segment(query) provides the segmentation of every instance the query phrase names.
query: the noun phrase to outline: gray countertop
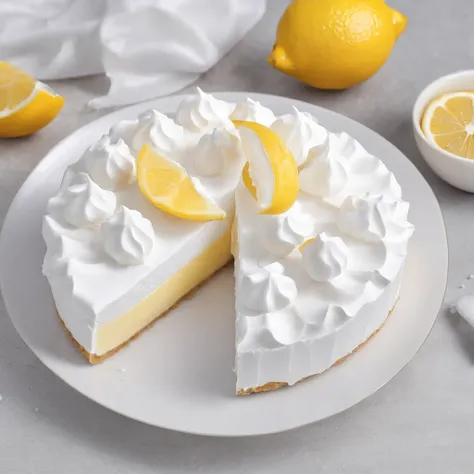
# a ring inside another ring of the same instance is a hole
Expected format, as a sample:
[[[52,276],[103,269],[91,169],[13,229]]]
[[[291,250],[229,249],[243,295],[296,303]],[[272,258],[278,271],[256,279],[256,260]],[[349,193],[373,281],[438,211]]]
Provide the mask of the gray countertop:
[[[432,1],[391,0],[390,4],[408,15],[409,26],[396,45],[388,62],[376,76],[361,86],[342,92],[324,92],[311,89],[271,68],[264,62],[272,46],[277,22],[285,7],[286,1],[269,0],[268,12],[260,24],[215,67],[201,78],[199,85],[208,91],[239,90],[282,95],[320,105],[356,119],[379,133],[396,145],[414,162],[433,188],[441,204],[448,232],[450,257],[450,273],[445,305],[428,340],[414,359],[399,375],[373,396],[344,413],[314,425],[283,434],[247,439],[214,439],[171,432],[143,425],[108,411],[71,389],[40,363],[16,333],[0,300],[0,425],[0,474],[49,473],[149,473],[153,472],[256,473],[316,472],[321,473],[473,473],[474,466],[474,330],[457,316],[449,314],[446,306],[461,294],[474,293],[474,280],[466,281],[466,276],[474,272],[474,196],[454,189],[433,175],[417,151],[411,130],[410,115],[415,98],[424,85],[442,74],[472,67],[474,52],[474,7],[472,0]],[[59,118],[39,134],[25,139],[0,142],[0,219],[2,223],[10,202],[32,168],[56,142],[103,113],[84,110],[84,103],[93,96],[106,91],[107,83],[103,77],[52,83],[68,100]]]

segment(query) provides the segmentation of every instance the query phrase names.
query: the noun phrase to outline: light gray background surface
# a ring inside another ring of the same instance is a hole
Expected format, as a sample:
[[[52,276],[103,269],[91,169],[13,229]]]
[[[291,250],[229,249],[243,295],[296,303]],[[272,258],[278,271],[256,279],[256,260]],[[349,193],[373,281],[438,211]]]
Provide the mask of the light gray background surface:
[[[0,429],[0,474],[49,473],[174,473],[189,472],[218,473],[286,473],[290,472],[347,473],[474,473],[474,330],[457,316],[449,313],[446,306],[463,294],[474,293],[474,280],[465,280],[474,270],[474,196],[454,189],[433,175],[417,151],[411,130],[410,113],[416,96],[427,83],[443,74],[472,67],[474,52],[474,6],[471,0],[431,1],[391,0],[390,4],[409,16],[409,27],[399,40],[388,62],[376,76],[361,86],[342,92],[324,92],[311,89],[271,68],[265,61],[272,46],[277,22],[288,1],[269,0],[268,12],[258,26],[214,68],[202,77],[198,84],[206,91],[253,91],[286,96],[316,104],[349,116],[372,128],[400,148],[417,166],[434,189],[443,210],[449,238],[450,270],[446,300],[431,335],[416,357],[395,379],[373,396],[346,412],[320,423],[283,434],[247,439],[215,439],[170,432],[143,425],[115,414],[93,403],[67,386],[39,362],[16,333],[0,300]],[[84,105],[92,96],[106,92],[107,82],[102,76],[52,84],[67,100],[64,110],[55,122],[37,135],[20,140],[0,141],[0,224],[4,218],[11,200],[30,171],[53,145],[73,131],[104,113],[85,110]]]

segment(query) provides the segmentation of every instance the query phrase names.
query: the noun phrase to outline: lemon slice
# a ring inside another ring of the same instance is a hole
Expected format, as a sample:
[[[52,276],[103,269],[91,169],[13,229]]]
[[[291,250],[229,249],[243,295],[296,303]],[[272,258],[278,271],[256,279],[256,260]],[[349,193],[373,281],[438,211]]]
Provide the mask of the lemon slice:
[[[0,137],[19,137],[29,135],[48,125],[58,114],[64,104],[64,99],[46,85],[38,81],[20,69],[6,62],[0,62]]]
[[[465,92],[457,92],[445,94],[431,102],[424,113],[421,124],[423,132],[429,140],[442,149],[458,156],[466,158],[474,159],[474,92],[467,91]]]
[[[223,220],[227,214],[215,204],[210,198],[206,196],[195,187],[200,185],[191,179],[185,169],[178,163],[157,153],[152,147],[144,144],[137,159],[137,180],[140,190],[151,203],[161,210],[174,216],[189,220],[200,221]]]
[[[292,154],[278,135],[267,127],[254,122],[234,121],[241,138],[244,152],[248,161],[244,168],[242,177],[245,185],[257,201],[259,209],[261,214],[281,214],[290,208],[297,199],[299,186],[298,179],[298,170],[296,162]]]

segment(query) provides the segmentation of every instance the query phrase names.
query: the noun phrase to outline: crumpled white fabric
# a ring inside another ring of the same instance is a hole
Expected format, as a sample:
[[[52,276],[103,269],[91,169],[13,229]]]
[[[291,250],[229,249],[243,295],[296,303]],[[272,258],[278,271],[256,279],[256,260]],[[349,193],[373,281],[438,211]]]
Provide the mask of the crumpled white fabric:
[[[128,104],[172,93],[193,82],[222,58],[261,18],[265,10],[265,0],[4,0],[0,0],[0,59],[17,65],[41,80],[69,78],[104,73],[110,78],[110,89],[107,95],[93,99],[89,105],[98,108]]]

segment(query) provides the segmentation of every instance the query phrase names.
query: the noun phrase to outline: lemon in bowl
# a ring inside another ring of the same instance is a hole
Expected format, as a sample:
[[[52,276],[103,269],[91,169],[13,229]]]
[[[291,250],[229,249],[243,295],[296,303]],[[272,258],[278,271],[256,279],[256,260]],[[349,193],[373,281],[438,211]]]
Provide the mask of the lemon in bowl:
[[[465,191],[474,193],[474,92],[474,70],[465,70],[441,77],[425,87],[418,97],[413,108],[412,117],[412,124],[416,143],[421,154],[427,163],[438,176],[453,186]]]

